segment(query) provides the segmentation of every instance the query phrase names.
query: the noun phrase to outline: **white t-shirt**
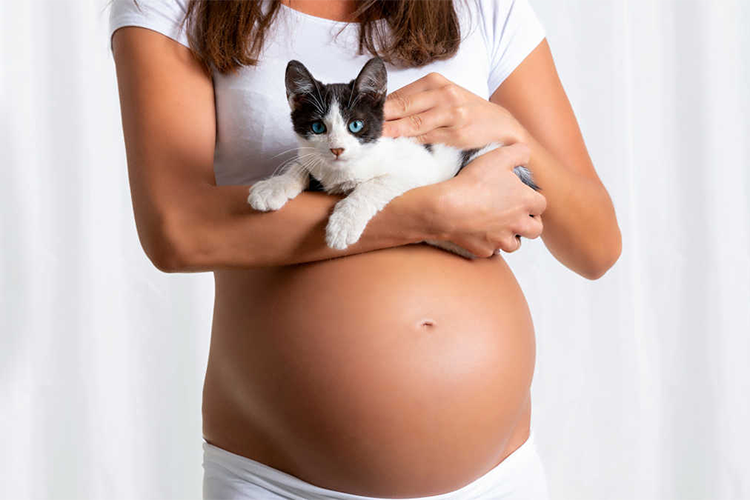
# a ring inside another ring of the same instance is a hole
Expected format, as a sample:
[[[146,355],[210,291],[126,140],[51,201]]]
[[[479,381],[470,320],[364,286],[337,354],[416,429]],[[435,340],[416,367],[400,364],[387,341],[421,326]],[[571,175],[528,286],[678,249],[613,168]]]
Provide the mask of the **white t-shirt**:
[[[237,74],[223,75],[213,69],[217,128],[214,168],[217,185],[249,184],[273,173],[282,162],[294,155],[292,149],[297,146],[285,93],[284,76],[287,63],[292,59],[300,60],[317,79],[325,83],[347,82],[356,77],[364,64],[372,55],[357,55],[357,26],[307,15],[283,5],[267,39],[258,66],[243,67]],[[462,42],[454,57],[418,68],[399,69],[388,66],[388,92],[393,91],[431,72],[438,72],[455,83],[480,96],[487,99],[539,43],[545,36],[544,30],[527,0],[471,0],[455,2],[460,21]],[[188,0],[139,0],[140,9],[130,0],[114,0],[110,13],[110,37],[119,27],[140,26],[159,32],[188,47],[186,32],[178,26],[185,14]],[[343,32],[334,37],[343,26]]]

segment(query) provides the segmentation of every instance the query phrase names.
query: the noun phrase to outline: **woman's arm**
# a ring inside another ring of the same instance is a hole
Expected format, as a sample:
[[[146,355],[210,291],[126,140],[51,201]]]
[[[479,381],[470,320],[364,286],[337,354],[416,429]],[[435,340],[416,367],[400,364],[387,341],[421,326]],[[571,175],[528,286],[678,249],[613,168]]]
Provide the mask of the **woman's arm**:
[[[462,148],[475,148],[496,141],[506,144],[525,143],[531,148],[531,156],[528,166],[547,200],[542,237],[549,250],[561,263],[588,279],[598,279],[615,263],[621,253],[621,237],[612,203],[590,160],[575,117],[558,77],[546,39],[545,38],[506,79],[490,98],[490,102],[449,81],[441,75],[432,73],[390,94],[386,102],[384,136],[413,136],[424,143],[439,142]],[[465,174],[461,171],[456,179]]]
[[[414,243],[434,237],[433,205],[439,202],[435,185],[411,190],[393,201],[372,220],[358,242],[344,250],[333,250],[325,244],[324,231],[328,216],[341,196],[304,192],[276,212],[255,212],[247,202],[248,186],[216,186],[213,169],[216,128],[212,81],[188,49],[165,36],[145,28],[127,27],[118,30],[113,37],[113,51],[116,64],[131,193],[139,239],[147,255],[157,268],[166,272],[202,271],[228,267],[260,267],[308,262]]]
[[[545,227],[542,238],[550,252],[566,266],[589,279],[598,279],[617,261],[621,252],[621,236],[612,202],[597,174],[589,156],[576,119],[558,76],[548,43],[545,38],[501,85],[489,100],[503,107],[516,119],[519,125],[515,138],[531,148],[529,167],[547,199],[547,208],[544,214]]]
[[[262,267],[310,262],[430,240],[451,240],[479,257],[491,257],[498,247],[510,253],[519,247],[514,234],[536,239],[542,231],[541,220],[528,215],[539,215],[544,209],[544,198],[525,187],[512,173],[513,166],[528,164],[529,148],[519,144],[494,151],[466,167],[461,179],[415,188],[394,199],[370,221],[359,241],[343,250],[330,249],[325,242],[325,227],[332,209],[343,196],[305,191],[275,212],[257,212],[247,202],[248,186],[215,186],[213,164],[216,130],[213,86],[210,78],[187,48],[158,33],[137,26],[119,29],[113,36],[113,50],[116,64],[131,193],[139,238],[147,255],[157,268],[166,272],[191,272],[233,267]],[[495,192],[504,192],[504,197],[492,197]]]

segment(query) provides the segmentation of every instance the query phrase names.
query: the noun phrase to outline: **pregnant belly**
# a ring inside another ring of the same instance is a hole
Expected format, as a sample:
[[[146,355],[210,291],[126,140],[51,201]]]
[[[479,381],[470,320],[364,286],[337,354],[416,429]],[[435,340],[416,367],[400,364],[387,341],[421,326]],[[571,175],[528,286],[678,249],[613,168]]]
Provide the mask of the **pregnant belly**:
[[[255,270],[217,272],[214,323],[204,395],[204,437],[213,444],[267,464],[322,487],[368,496],[426,496],[453,490],[473,481],[499,462],[526,403],[534,368],[535,347],[533,329],[526,302],[509,268],[501,257],[471,261],[425,245],[411,245],[316,263]]]

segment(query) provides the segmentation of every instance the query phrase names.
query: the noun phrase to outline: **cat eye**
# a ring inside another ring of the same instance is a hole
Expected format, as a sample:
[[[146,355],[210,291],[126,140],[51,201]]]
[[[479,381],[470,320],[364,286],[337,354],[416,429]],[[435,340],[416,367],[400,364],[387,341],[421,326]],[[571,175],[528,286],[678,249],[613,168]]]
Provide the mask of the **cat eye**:
[[[316,134],[321,134],[325,132],[326,131],[326,127],[322,121],[315,121],[317,122],[313,122],[311,126],[311,130]]]
[[[348,127],[349,129],[352,133],[356,133],[360,132],[363,128],[364,124],[362,120],[354,120],[349,123]]]

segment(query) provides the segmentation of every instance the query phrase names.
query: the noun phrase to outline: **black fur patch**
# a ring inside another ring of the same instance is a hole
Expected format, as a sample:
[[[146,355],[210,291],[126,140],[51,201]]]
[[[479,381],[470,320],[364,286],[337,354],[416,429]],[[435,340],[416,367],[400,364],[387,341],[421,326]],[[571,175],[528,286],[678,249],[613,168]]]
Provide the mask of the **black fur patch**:
[[[321,192],[325,191],[323,185],[313,176],[308,174],[308,176],[310,180],[309,185],[306,191]]]
[[[472,149],[462,150],[461,155],[461,163],[459,171],[465,167],[473,158],[473,157],[479,150],[479,148],[474,148]]]
[[[515,166],[514,169],[514,173],[520,178],[522,182],[536,191],[541,191],[541,189],[535,182],[532,175],[531,171],[527,168],[523,166]]]
[[[384,65],[378,58],[372,58],[365,66],[358,77],[348,83],[339,83],[325,84],[315,79],[299,61],[290,61],[287,67],[286,86],[287,94],[293,101],[294,105],[291,115],[294,130],[299,136],[308,137],[313,134],[311,127],[315,121],[322,120],[329,111],[334,102],[338,103],[340,113],[346,123],[355,120],[361,120],[364,125],[359,133],[350,133],[363,143],[373,142],[382,136],[383,108],[385,100],[386,74]]]

